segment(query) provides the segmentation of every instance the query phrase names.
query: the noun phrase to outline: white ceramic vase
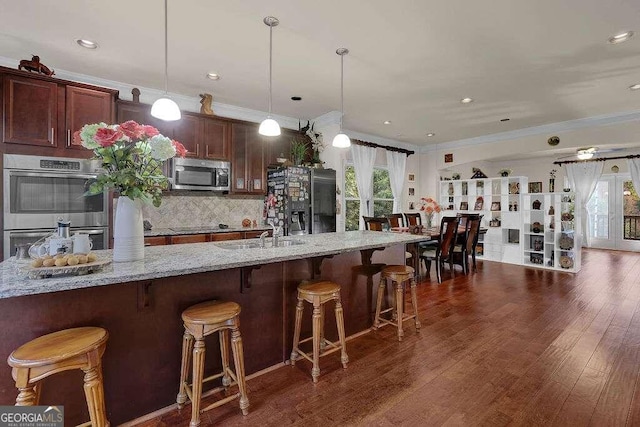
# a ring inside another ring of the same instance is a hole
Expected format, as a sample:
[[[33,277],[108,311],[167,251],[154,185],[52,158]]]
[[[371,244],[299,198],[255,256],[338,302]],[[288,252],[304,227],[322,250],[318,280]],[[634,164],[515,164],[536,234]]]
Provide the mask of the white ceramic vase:
[[[115,218],[114,233],[113,262],[124,262],[142,260],[144,257],[144,237],[142,207],[140,200],[132,200],[127,197],[118,197]]]

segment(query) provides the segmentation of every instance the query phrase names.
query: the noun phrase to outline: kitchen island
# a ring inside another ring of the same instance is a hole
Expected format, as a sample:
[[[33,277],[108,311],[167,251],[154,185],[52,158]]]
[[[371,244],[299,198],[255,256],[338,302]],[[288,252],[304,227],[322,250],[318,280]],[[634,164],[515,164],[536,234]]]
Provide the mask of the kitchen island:
[[[112,424],[119,424],[170,405],[175,401],[179,376],[182,329],[180,314],[185,308],[202,301],[216,299],[236,301],[242,308],[240,329],[243,337],[247,375],[284,363],[288,359],[292,338],[297,285],[303,280],[321,278],[341,284],[347,336],[368,329],[371,325],[372,277],[360,274],[361,266],[370,263],[405,264],[405,244],[414,244],[425,237],[403,234],[359,231],[283,238],[300,243],[274,248],[247,247],[248,240],[148,247],[143,261],[112,264],[103,271],[92,275],[30,280],[16,275],[12,259],[0,264],[0,355],[6,359],[10,352],[26,341],[53,331],[80,326],[99,326],[108,330],[110,335],[103,361],[107,413]],[[76,423],[86,420],[81,371],[68,371],[45,380],[42,403],[64,404],[67,424]],[[16,394],[9,366],[0,371],[0,406],[13,404]],[[206,376],[220,366],[217,339],[207,341]],[[302,333],[310,334],[311,318],[306,315]],[[96,251],[100,258],[110,257],[110,251]],[[332,340],[336,332],[329,326],[326,334]],[[332,314],[328,312],[326,323],[331,326]]]

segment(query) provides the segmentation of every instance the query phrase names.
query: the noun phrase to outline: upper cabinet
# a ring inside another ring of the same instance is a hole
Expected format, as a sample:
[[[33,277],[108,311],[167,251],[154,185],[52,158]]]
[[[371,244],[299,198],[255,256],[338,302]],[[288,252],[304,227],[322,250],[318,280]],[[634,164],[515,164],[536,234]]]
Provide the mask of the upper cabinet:
[[[101,122],[112,123],[114,118],[117,91],[64,81],[42,76],[30,76],[24,72],[6,69],[0,69],[2,76],[2,96],[3,100],[2,129],[2,142],[6,144],[5,152],[24,154],[66,156],[76,157],[80,156],[89,157],[91,152],[73,143],[73,133],[81,129],[85,124]]]
[[[150,105],[121,100],[117,102],[118,118],[118,124],[128,120],[133,120],[139,123],[151,125],[157,128],[161,134],[181,142],[188,151],[187,157],[230,161],[231,157],[230,140],[230,122],[224,119],[195,113],[183,112],[180,120],[168,122],[150,116]]]
[[[266,168],[263,153],[266,138],[258,134],[258,124],[233,123],[231,132],[233,152],[232,157],[232,173],[231,190],[234,193],[245,194],[265,194],[265,188]]]
[[[73,133],[81,129],[86,124],[104,122],[109,124],[113,122],[114,100],[112,94],[79,87],[66,86],[66,135],[64,135],[67,148],[85,149],[81,145],[73,143]]]
[[[57,146],[56,131],[58,124],[58,91],[56,83],[49,82],[11,75],[4,75],[3,80],[3,104],[4,108],[3,121],[3,142],[7,143],[54,147]]]

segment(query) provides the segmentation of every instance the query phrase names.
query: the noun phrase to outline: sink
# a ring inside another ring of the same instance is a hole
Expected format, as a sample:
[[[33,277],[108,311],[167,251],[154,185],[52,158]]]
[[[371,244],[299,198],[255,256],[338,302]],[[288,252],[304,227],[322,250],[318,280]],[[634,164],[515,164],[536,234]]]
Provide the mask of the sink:
[[[260,248],[260,242],[252,241],[246,242],[226,242],[215,244],[219,247],[223,249],[238,250],[243,249],[247,249]]]
[[[233,250],[250,249],[261,248],[260,240],[254,240],[244,241],[224,242],[218,243],[215,245],[223,249]],[[279,239],[277,247],[287,247],[305,244],[305,242],[300,240],[286,239]],[[265,241],[265,249],[271,248],[273,247],[273,243],[271,238],[267,238]]]

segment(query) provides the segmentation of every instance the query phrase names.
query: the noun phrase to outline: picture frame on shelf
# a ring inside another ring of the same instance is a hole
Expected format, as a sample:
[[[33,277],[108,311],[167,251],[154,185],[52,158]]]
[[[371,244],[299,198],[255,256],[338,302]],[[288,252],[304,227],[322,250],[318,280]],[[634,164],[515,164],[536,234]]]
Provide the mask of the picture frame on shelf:
[[[461,202],[460,205],[460,210],[468,210],[468,202]]]
[[[476,201],[474,205],[474,210],[482,210],[484,205],[484,200],[481,196],[477,198]]]
[[[541,193],[542,191],[542,182],[530,182],[528,185],[529,193]]]
[[[415,196],[415,189],[416,188],[410,187],[408,189],[408,194],[410,197]]]
[[[411,201],[410,201],[408,205],[408,210],[412,211],[415,210],[415,202]]]
[[[414,182],[415,180],[415,174],[411,173],[409,173],[408,176],[408,181],[410,182]]]
[[[492,202],[490,209],[492,211],[500,211],[501,209],[501,203],[499,202]]]
[[[520,192],[520,186],[519,182],[511,182],[509,185],[509,194],[519,194]]]

